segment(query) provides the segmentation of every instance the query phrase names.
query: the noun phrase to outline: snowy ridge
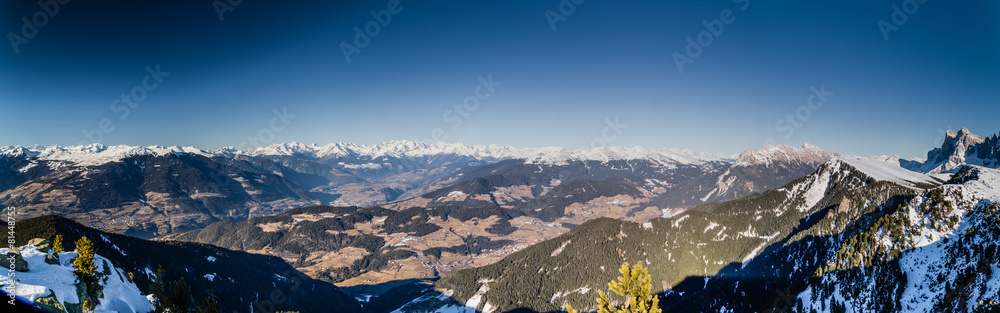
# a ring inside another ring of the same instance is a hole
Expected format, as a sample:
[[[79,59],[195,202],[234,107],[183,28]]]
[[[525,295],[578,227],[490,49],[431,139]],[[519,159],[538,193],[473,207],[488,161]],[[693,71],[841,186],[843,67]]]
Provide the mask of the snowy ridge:
[[[241,156],[252,157],[275,156],[294,156],[312,159],[358,158],[371,160],[388,157],[400,158],[449,157],[467,158],[482,161],[497,161],[509,159],[523,159],[530,164],[561,165],[573,161],[649,160],[663,165],[680,164],[701,164],[709,162],[732,162],[731,157],[708,153],[698,153],[690,150],[613,147],[602,147],[586,150],[582,150],[554,147],[526,148],[492,145],[470,145],[440,142],[432,144],[409,141],[391,141],[376,145],[362,145],[350,143],[333,143],[325,145],[293,143],[274,144],[262,147],[240,150],[230,147],[209,151],[192,147],[134,146],[123,145],[109,146],[98,144],[71,146],[0,146],[0,156],[37,158],[41,160],[62,161],[81,166],[91,166],[114,162],[130,157],[144,155],[162,156],[168,154],[195,154],[208,157],[219,156],[226,157]]]
[[[881,181],[887,181],[910,187],[915,187],[920,184],[936,185],[942,182],[929,175],[912,171],[901,167],[897,164],[876,159],[857,156],[840,156],[837,160],[847,164],[875,179]]]
[[[27,148],[16,146],[0,146],[0,155],[18,157],[36,157],[43,160],[60,161],[68,162],[81,166],[97,165],[119,161],[124,158],[143,155],[161,156],[168,154],[197,154],[207,156],[211,154],[193,147],[180,147],[174,146],[170,147],[156,146],[141,147],[124,145],[108,146],[98,144],[72,146],[34,146]]]
[[[984,247],[994,246],[998,239],[996,229],[997,211],[989,208],[1000,201],[1000,171],[983,167],[977,167],[980,171],[979,179],[959,185],[947,185],[939,187],[944,200],[955,206],[941,219],[933,221],[924,212],[931,205],[929,197],[917,197],[901,208],[904,223],[909,229],[906,239],[914,248],[903,252],[899,259],[899,271],[904,280],[886,282],[885,272],[871,267],[862,275],[848,276],[835,272],[824,275],[820,284],[812,284],[797,296],[801,306],[796,312],[836,312],[835,304],[848,312],[878,310],[890,307],[892,312],[928,312],[961,311],[979,312],[983,303],[995,302],[1000,293],[1000,269],[984,252]],[[876,244],[888,251],[895,248],[894,241],[883,231],[878,233]],[[897,292],[896,305],[882,301],[878,297],[889,292]],[[968,292],[961,302],[952,297],[960,298],[954,286]],[[853,295],[848,288],[862,291]],[[955,219],[956,224],[947,223],[947,219]],[[934,222],[945,226],[933,227]],[[899,284],[898,289],[891,284]]]
[[[392,141],[376,145],[362,145],[347,143],[336,143],[324,145],[294,143],[277,144],[242,151],[226,150],[235,154],[250,156],[296,155],[312,158],[332,158],[349,157],[374,159],[383,157],[412,158],[435,156],[453,156],[466,157],[483,161],[496,161],[508,159],[524,159],[529,164],[562,165],[572,161],[602,161],[647,159],[663,164],[698,164],[707,162],[731,160],[727,156],[707,153],[698,153],[690,150],[666,149],[652,149],[641,147],[600,147],[587,150],[581,150],[557,147],[517,148],[509,146],[487,145],[468,145],[457,143],[445,143],[441,142],[430,144],[408,141]]]
[[[538,164],[563,165],[573,161],[600,161],[604,162],[620,160],[648,160],[661,165],[688,164],[703,164],[711,162],[732,162],[731,158],[727,156],[708,153],[700,153],[687,149],[682,150],[674,149],[651,149],[643,147],[636,147],[630,148],[617,146],[609,147],[605,146],[586,150],[582,150],[550,147],[546,148],[522,149],[519,154],[511,158],[525,159],[527,164]]]

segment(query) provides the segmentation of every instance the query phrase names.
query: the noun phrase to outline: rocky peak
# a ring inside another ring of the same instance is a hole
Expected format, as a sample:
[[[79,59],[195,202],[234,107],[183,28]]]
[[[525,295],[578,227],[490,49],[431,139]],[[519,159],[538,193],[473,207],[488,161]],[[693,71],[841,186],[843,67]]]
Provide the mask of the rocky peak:
[[[974,134],[966,128],[962,128],[960,131],[956,132],[952,130],[947,131],[942,147],[934,149],[928,152],[925,165],[933,165],[936,167],[933,171],[941,172],[942,171],[948,171],[966,163],[967,154],[975,152],[977,146],[984,143],[985,139]]]

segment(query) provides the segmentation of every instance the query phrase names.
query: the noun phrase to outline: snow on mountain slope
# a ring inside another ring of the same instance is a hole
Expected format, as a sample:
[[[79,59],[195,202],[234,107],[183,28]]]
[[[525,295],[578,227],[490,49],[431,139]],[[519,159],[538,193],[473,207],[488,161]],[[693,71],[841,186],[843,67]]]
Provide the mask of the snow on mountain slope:
[[[731,162],[731,158],[727,156],[708,153],[699,153],[686,149],[682,150],[674,149],[651,149],[643,147],[636,147],[630,148],[617,146],[611,147],[604,146],[587,150],[548,147],[544,148],[521,149],[510,158],[526,159],[527,164],[565,165],[573,161],[600,161],[604,162],[618,160],[648,160],[663,166],[669,166],[679,164],[702,164],[710,162]]]
[[[597,161],[649,159],[664,165],[677,164],[698,164],[717,161],[731,162],[731,157],[707,153],[697,153],[690,150],[611,147],[602,147],[586,150],[582,150],[554,147],[526,148],[492,145],[470,145],[440,142],[432,144],[409,141],[391,141],[376,145],[362,145],[350,143],[333,143],[325,145],[293,143],[274,144],[262,147],[239,150],[229,147],[208,151],[192,147],[132,146],[123,145],[109,146],[98,144],[71,146],[0,146],[0,156],[33,157],[43,160],[63,161],[82,166],[89,166],[119,161],[124,158],[141,155],[163,155],[171,153],[185,153],[206,156],[225,156],[230,157],[238,155],[251,157],[272,156],[296,156],[315,159],[357,158],[371,160],[388,157],[399,158],[415,158],[435,156],[447,156],[467,158],[482,161],[496,161],[508,159],[525,159],[532,164],[564,164],[571,161]]]
[[[76,258],[77,252],[64,252],[58,254],[59,264],[50,264],[45,261],[48,253],[40,251],[33,245],[26,245],[18,249],[28,264],[28,271],[16,273],[16,289],[14,294],[28,303],[34,303],[37,299],[54,295],[58,303],[80,303],[77,294],[77,278],[74,272],[72,261]],[[101,300],[101,304],[95,308],[95,312],[101,313],[108,312],[149,312],[153,310],[153,306],[133,282],[128,281],[127,274],[120,269],[110,265],[110,260],[95,254],[94,261],[97,266],[97,273],[103,273],[105,263],[110,271],[107,281],[102,283],[104,296]],[[0,282],[5,290],[12,283],[8,280]],[[0,255],[5,255],[11,250],[8,248],[0,248]]]
[[[736,167],[744,167],[758,165],[762,165],[767,166],[779,162],[788,162],[792,161],[805,162],[810,162],[816,165],[820,164],[830,159],[834,154],[823,150],[816,146],[806,142],[802,147],[777,146],[769,145],[758,149],[754,148],[749,149],[739,155],[733,166]]]
[[[915,187],[920,184],[925,184],[934,185],[940,183],[940,181],[929,175],[924,174],[905,169],[896,164],[875,159],[856,156],[843,156],[838,159],[844,162],[867,174],[876,180],[893,182],[904,186]]]
[[[374,145],[368,145],[348,143],[333,143],[325,145],[309,144],[308,145],[296,142],[276,144],[239,151],[231,148],[220,149],[219,152],[228,152],[247,156],[296,155],[312,158],[327,158],[360,157],[374,159],[384,157],[408,158],[438,155],[449,155],[464,156],[482,160],[496,160],[509,158],[517,154],[521,149],[492,145],[478,145],[472,146],[455,143],[446,143],[440,142],[431,144],[409,141],[392,141]]]
[[[779,146],[766,146],[762,148],[751,148],[738,155],[733,165],[715,179],[711,190],[698,198],[703,202],[730,200],[761,191],[777,187],[809,174],[838,154],[825,151],[811,144],[807,143],[801,147]]]
[[[996,241],[1000,239],[1000,230],[996,225],[1000,200],[1000,171],[977,166],[980,178],[959,185],[951,184],[942,186],[913,199],[885,218],[894,226],[872,229],[874,247],[851,254],[862,258],[864,266],[827,272],[817,283],[813,283],[797,296],[800,304],[795,312],[846,312],[869,311],[892,312],[993,312],[983,303],[995,302],[1000,294],[1000,270],[997,266]],[[880,257],[870,251],[895,251],[902,251],[895,260],[890,252],[887,262],[868,259]],[[940,210],[939,216],[935,215],[934,210]]]
[[[159,156],[173,153],[209,155],[209,153],[193,147],[171,147],[153,146],[143,147],[122,145],[110,146],[105,146],[101,144],[91,144],[65,147],[61,146],[35,146],[27,148],[16,146],[8,146],[0,147],[0,155],[35,157],[39,159],[57,161],[63,161],[82,166],[99,165],[120,160],[127,157],[142,155],[152,155]]]

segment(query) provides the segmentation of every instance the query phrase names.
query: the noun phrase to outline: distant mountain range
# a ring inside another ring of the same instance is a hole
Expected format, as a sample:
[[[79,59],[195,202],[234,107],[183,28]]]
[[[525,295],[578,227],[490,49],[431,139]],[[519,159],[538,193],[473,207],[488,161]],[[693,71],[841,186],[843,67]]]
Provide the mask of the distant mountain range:
[[[683,190],[651,202],[662,209],[687,207],[702,202],[729,198],[763,190],[774,184],[770,181],[751,186],[743,183],[728,194],[723,192],[706,197],[700,192],[719,179],[708,176],[720,173],[735,160],[730,157],[682,150],[608,147],[585,150],[558,148],[519,148],[438,143],[432,144],[398,141],[373,146],[349,144],[311,145],[292,143],[238,151],[228,148],[208,152],[190,147],[149,147],[92,145],[64,147],[58,146],[0,147],[0,205],[19,206],[27,217],[54,214],[70,217],[101,229],[143,237],[151,237],[200,228],[217,221],[241,221],[253,216],[266,216],[296,207],[319,204],[340,205],[372,205],[417,198],[444,188],[459,189],[466,187],[449,187],[457,183],[466,183],[482,176],[488,179],[544,167],[552,169],[544,175],[521,175],[521,181],[514,180],[483,188],[526,186],[540,192],[557,181],[570,182],[579,178],[631,189],[632,194],[670,189]],[[789,180],[807,173],[815,161],[790,162],[787,171],[764,180]],[[496,199],[491,204],[498,205],[507,200]],[[777,160],[778,167],[784,166],[786,160]],[[686,194],[692,187],[700,190]],[[487,172],[501,169],[507,172]]]

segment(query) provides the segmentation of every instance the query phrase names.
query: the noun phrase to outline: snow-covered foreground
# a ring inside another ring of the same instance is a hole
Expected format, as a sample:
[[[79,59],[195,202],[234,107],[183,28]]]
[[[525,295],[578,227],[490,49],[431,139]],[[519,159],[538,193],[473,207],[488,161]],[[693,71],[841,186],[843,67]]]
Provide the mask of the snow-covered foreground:
[[[954,204],[954,210],[945,217],[957,217],[960,221],[955,228],[934,228],[928,217],[920,213],[925,206],[931,205],[927,197],[917,197],[904,207],[905,221],[915,228],[906,235],[913,249],[906,251],[898,258],[899,270],[903,278],[899,282],[898,296],[890,296],[899,303],[895,306],[895,312],[939,312],[942,308],[942,303],[951,304],[963,309],[978,308],[980,301],[987,303],[1000,299],[1000,266],[982,253],[983,247],[996,246],[998,213],[990,207],[1000,202],[1000,170],[980,167],[979,179],[960,185],[947,185],[940,187],[946,201]],[[821,284],[811,286],[797,296],[803,312],[833,312],[835,304],[844,307],[847,312],[866,311],[885,304],[879,302],[878,297],[896,292],[892,284],[886,284],[886,272],[874,269],[864,269],[860,278],[835,273],[824,275]],[[847,284],[860,285],[862,292],[855,297],[849,295]],[[817,286],[833,287],[830,297],[821,296]],[[883,232],[878,244],[891,247],[892,243]],[[965,299],[954,304],[946,299]],[[857,167],[867,165],[851,163]],[[983,271],[983,265],[989,268]]]
[[[48,264],[45,260],[48,253],[40,251],[33,245],[29,245],[18,248],[28,265],[28,272],[15,272],[16,286],[15,295],[28,303],[33,303],[40,298],[48,297],[54,294],[58,302],[62,305],[66,303],[73,304],[80,303],[76,286],[77,281],[72,262],[77,256],[77,252],[64,252],[58,254],[59,264]],[[110,271],[107,281],[102,283],[104,296],[100,304],[95,308],[95,312],[140,312],[145,313],[153,310],[153,306],[134,283],[128,281],[127,274],[112,265],[109,260],[99,255],[95,255],[94,261],[97,266],[97,272],[104,273],[105,263]],[[9,292],[11,281],[4,275],[4,280],[0,282],[4,290]],[[10,252],[10,248],[0,248],[0,255],[5,255]]]

